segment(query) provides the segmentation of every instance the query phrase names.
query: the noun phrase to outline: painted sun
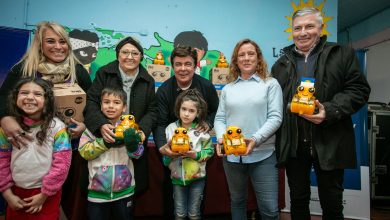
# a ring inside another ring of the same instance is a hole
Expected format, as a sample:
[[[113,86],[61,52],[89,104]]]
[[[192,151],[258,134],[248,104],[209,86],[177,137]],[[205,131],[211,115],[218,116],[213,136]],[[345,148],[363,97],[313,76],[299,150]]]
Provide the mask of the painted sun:
[[[292,40],[292,16],[294,13],[296,11],[306,7],[313,7],[321,11],[323,19],[324,25],[321,35],[327,35],[329,36],[330,34],[327,29],[328,25],[327,26],[327,22],[333,19],[333,17],[327,17],[323,11],[324,3],[325,5],[326,0],[323,0],[319,5],[315,5],[314,0],[308,0],[305,4],[305,1],[304,0],[300,0],[299,4],[297,6],[292,0],[291,4],[293,11],[290,16],[285,16],[288,21],[289,19],[289,26],[285,31],[285,32],[290,33],[288,40]]]

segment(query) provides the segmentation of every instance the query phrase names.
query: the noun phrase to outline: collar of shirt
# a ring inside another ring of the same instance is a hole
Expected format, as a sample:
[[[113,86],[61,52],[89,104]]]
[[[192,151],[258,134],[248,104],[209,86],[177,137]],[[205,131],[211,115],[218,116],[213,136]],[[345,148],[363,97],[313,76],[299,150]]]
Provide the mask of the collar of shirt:
[[[248,78],[247,81],[252,80],[254,80],[258,82],[260,81],[260,77],[255,73],[251,75],[252,76]],[[246,80],[241,77],[242,76],[237,76],[239,77],[234,81],[233,82],[234,84],[240,81],[244,81]]]
[[[134,80],[137,76],[139,72],[139,67],[138,67],[134,76],[130,76],[125,73],[121,68],[119,65],[119,70],[121,74],[122,78],[124,84],[126,84]]]

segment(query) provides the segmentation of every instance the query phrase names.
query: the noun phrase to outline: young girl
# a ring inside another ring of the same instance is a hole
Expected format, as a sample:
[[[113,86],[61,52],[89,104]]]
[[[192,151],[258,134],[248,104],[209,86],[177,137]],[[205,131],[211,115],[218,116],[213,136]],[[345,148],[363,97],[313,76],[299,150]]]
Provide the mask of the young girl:
[[[127,129],[124,133],[125,140],[120,143],[118,139],[115,143],[106,143],[102,137],[96,137],[87,128],[84,132],[80,140],[79,151],[82,157],[88,161],[89,174],[88,199],[88,211],[89,219],[98,220],[120,219],[123,220],[132,219],[132,203],[135,186],[134,173],[134,166],[131,158],[139,158],[143,153],[143,145],[139,143],[143,134],[135,133],[134,129]],[[115,88],[104,88],[101,94],[101,111],[114,127],[120,121],[121,115],[125,113],[127,96],[124,90]],[[131,133],[134,139],[130,140],[131,144],[127,141],[127,135]]]
[[[181,93],[177,98],[175,105],[175,113],[179,120],[171,124],[166,128],[167,144],[160,148],[160,152],[164,155],[163,158],[164,165],[169,166],[171,173],[171,177],[173,186],[174,200],[174,211],[176,219],[186,219],[187,215],[191,219],[201,219],[201,213],[200,208],[205,184],[206,168],[206,161],[214,154],[214,150],[209,133],[201,133],[196,130],[196,126],[206,120],[207,110],[207,104],[196,89],[190,89]],[[177,127],[185,127],[188,131],[190,146],[190,151],[183,153],[175,153],[171,151],[170,146],[172,138]]]
[[[14,137],[6,137],[2,129],[0,129],[0,190],[8,204],[6,215],[6,219],[58,219],[60,211],[61,188],[67,176],[71,159],[71,148],[65,124],[55,116],[54,96],[52,90],[52,83],[39,78],[24,78],[19,81],[14,89],[10,94],[9,99],[10,113],[22,127],[23,131]],[[14,138],[18,139],[18,137],[28,135],[34,139],[26,145],[13,146],[9,143]]]

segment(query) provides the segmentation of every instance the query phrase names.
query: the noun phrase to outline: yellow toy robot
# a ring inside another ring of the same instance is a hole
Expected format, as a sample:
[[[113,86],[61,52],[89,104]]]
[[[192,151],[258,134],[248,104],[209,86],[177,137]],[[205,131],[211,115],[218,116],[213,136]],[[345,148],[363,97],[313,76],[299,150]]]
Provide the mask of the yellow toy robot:
[[[246,143],[245,143],[241,128],[240,128],[236,126],[228,126],[228,127],[225,134],[223,134],[223,153],[227,155],[234,154],[235,156],[242,155],[246,153],[247,149]]]
[[[301,81],[301,83],[298,87],[297,89],[297,93],[293,96],[291,103],[289,103],[289,108],[292,113],[305,114],[311,115],[314,113],[315,109],[315,99],[314,94],[315,90],[313,81],[308,80],[304,80],[306,81]]]
[[[153,59],[153,64],[160,65],[165,65],[164,57],[162,52],[160,49],[156,54],[156,56],[154,60]]]
[[[179,152],[177,153],[186,152],[190,150],[190,148],[189,137],[187,133],[188,133],[187,129],[186,129],[182,127],[179,127],[175,129],[174,134],[172,138],[171,146],[171,150],[174,152]]]
[[[124,138],[124,134],[123,133],[126,129],[131,128],[133,128],[135,131],[140,132],[139,127],[135,120],[135,117],[132,115],[122,115],[120,118],[120,123],[116,125],[115,130],[114,128],[114,133],[117,138]],[[142,143],[145,139],[144,135],[141,135]]]
[[[221,68],[228,68],[229,64],[227,62],[226,58],[222,52],[220,52],[220,55],[217,62],[216,67]]]

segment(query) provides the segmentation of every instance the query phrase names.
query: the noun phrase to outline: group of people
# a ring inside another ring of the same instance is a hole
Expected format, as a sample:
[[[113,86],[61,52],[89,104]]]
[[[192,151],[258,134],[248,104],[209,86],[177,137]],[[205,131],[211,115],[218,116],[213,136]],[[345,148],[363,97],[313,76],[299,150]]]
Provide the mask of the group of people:
[[[161,162],[165,165],[163,190],[164,198],[164,218],[169,219],[202,219],[202,206],[206,181],[206,162],[216,153],[222,160],[230,195],[232,220],[246,219],[247,186],[249,178],[254,190],[261,219],[279,219],[278,194],[278,167],[285,167],[290,189],[292,219],[310,219],[310,171],[313,166],[317,177],[320,200],[324,219],[343,219],[343,187],[344,169],[356,167],[356,155],[351,115],[362,107],[368,100],[370,88],[359,68],[358,61],[352,49],[327,41],[326,36],[321,36],[323,24],[321,13],[315,8],[306,8],[296,11],[292,18],[293,44],[283,49],[284,53],[272,67],[270,72],[259,45],[251,39],[243,39],[236,44],[232,54],[230,69],[230,81],[222,90],[220,98],[211,82],[194,73],[198,62],[196,49],[180,44],[172,50],[171,59],[174,75],[160,86],[156,93],[154,80],[140,63],[144,56],[142,47],[138,41],[131,37],[123,38],[115,48],[116,60],[100,68],[92,83],[87,72],[78,62],[72,52],[68,36],[63,27],[55,23],[45,22],[38,24],[34,39],[25,55],[11,70],[0,89],[0,96],[4,103],[0,107],[0,190],[8,205],[6,215],[8,219],[58,219],[61,197],[69,196],[72,192],[61,195],[63,186],[69,172],[88,167],[88,174],[76,176],[74,181],[88,177],[88,185],[85,198],[87,206],[78,212],[87,212],[89,219],[133,219],[133,210],[139,196],[148,189],[147,137],[153,132],[154,141],[162,156]],[[84,122],[72,120],[67,125],[56,116],[52,84],[65,82],[78,83],[87,94],[87,103],[84,112]],[[317,111],[312,115],[291,113],[287,108],[302,77],[315,79]],[[229,124],[242,128],[247,148],[244,155],[225,155],[222,149],[222,137]],[[191,148],[189,152],[179,153],[171,151],[172,138],[177,127],[185,127],[189,136]],[[139,129],[130,128],[124,131],[122,140],[115,136],[114,129],[122,115],[134,115]],[[217,143],[214,148],[208,132],[215,127]],[[76,161],[88,161],[75,167]]]

